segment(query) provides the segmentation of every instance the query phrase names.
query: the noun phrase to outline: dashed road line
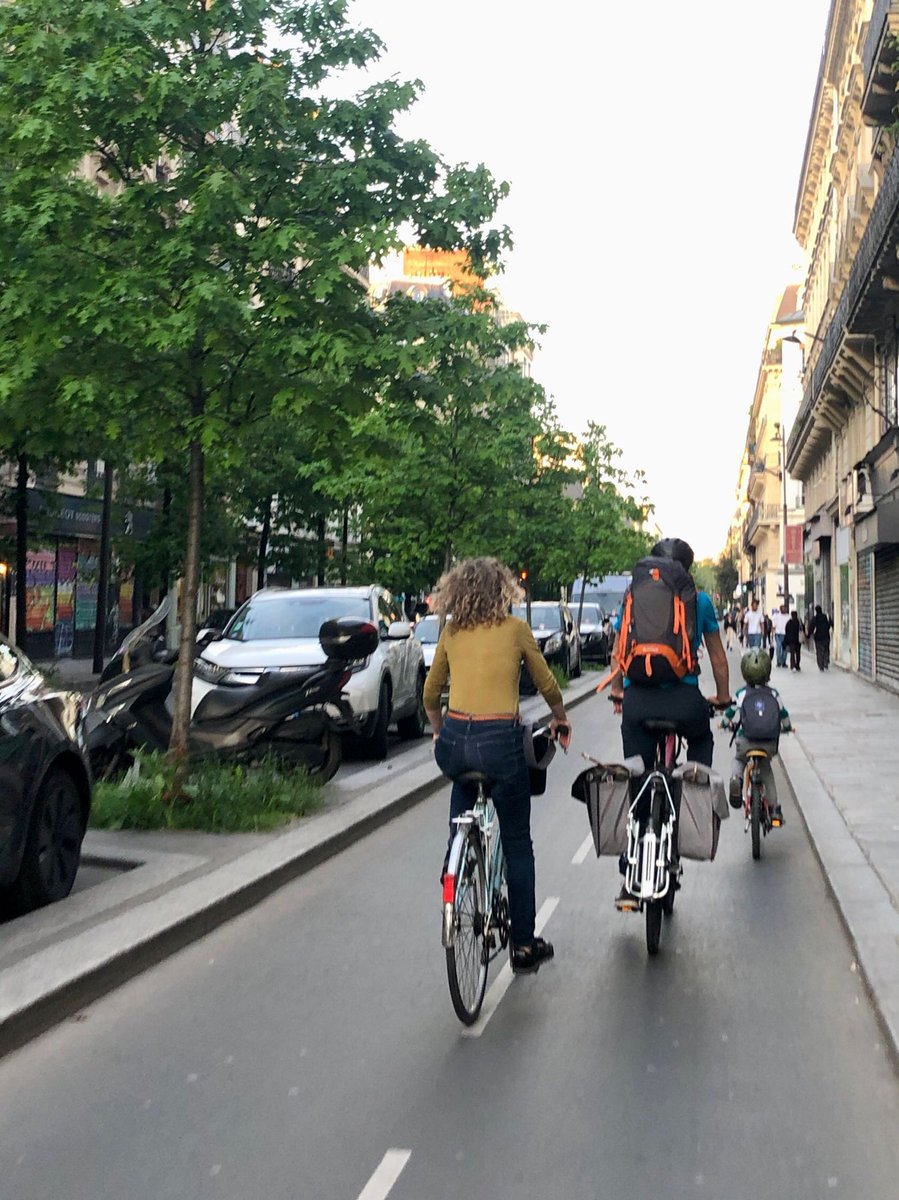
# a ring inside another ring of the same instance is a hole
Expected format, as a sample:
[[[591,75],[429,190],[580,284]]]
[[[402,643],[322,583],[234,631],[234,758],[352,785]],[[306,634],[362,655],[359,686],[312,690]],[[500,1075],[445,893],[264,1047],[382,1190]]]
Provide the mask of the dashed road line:
[[[385,1154],[379,1165],[359,1195],[358,1200],[385,1200],[411,1157],[411,1150],[403,1149],[389,1149]]]
[[[507,960],[488,991],[478,1020],[474,1025],[461,1029],[461,1035],[467,1037],[480,1037],[486,1026],[509,987],[514,977],[509,963]],[[549,897],[544,902],[536,915],[535,926],[535,935],[539,937],[559,902],[559,897]]]
[[[571,861],[572,865],[580,865],[584,862],[593,846],[593,839],[592,833],[587,835],[577,851]]]

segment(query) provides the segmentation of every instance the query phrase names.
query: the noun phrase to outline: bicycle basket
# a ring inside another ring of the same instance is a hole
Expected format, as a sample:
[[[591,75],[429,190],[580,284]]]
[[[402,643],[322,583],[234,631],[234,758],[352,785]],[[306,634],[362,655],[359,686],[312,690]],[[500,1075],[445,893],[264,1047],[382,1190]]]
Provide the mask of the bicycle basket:
[[[630,806],[630,774],[627,768],[619,764],[598,764],[582,772],[572,784],[572,797],[586,804],[596,855],[619,855],[627,849],[627,823]]]
[[[729,808],[723,779],[718,773],[703,764],[688,761],[673,772],[672,778],[680,782],[681,792],[677,831],[678,852],[681,858],[703,861],[714,860],[717,850],[721,820],[729,816]]]

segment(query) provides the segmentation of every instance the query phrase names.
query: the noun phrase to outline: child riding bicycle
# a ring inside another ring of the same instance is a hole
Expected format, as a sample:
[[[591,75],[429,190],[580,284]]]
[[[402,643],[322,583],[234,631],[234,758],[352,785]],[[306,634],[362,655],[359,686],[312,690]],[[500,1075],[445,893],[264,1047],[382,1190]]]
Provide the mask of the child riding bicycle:
[[[720,726],[733,731],[735,748],[729,788],[729,801],[732,808],[739,809],[743,804],[743,784],[749,752],[756,749],[765,751],[766,757],[759,760],[759,767],[771,814],[771,827],[778,828],[785,823],[778,799],[772,761],[777,754],[780,732],[790,732],[792,727],[787,709],[783,706],[777,691],[769,685],[771,670],[771,655],[765,648],[753,647],[744,653],[739,666],[746,685],[737,691],[733,705],[726,710]]]

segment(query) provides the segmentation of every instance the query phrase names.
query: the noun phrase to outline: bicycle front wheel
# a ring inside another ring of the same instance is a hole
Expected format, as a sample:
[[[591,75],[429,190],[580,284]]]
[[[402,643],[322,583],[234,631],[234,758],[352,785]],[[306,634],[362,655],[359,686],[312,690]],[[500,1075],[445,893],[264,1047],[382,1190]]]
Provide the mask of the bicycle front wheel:
[[[486,988],[488,958],[484,938],[486,922],[486,875],[481,840],[476,829],[469,829],[465,837],[465,844],[459,863],[453,903],[453,944],[446,949],[447,976],[453,1007],[460,1020],[467,1025],[473,1024],[480,1012]]]
[[[759,860],[761,856],[761,833],[762,807],[763,801],[761,783],[753,777],[750,784],[750,824],[752,844],[752,860]]]

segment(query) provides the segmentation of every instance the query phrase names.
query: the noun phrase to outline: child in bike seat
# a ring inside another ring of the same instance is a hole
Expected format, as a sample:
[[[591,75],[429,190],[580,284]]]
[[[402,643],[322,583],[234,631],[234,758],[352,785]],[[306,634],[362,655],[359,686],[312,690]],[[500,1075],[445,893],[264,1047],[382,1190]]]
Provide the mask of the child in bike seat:
[[[760,647],[753,647],[744,653],[739,666],[746,685],[737,691],[733,705],[726,710],[721,727],[734,731],[735,755],[732,765],[729,789],[729,801],[732,808],[739,809],[743,803],[743,783],[749,751],[756,749],[766,751],[767,757],[760,760],[761,776],[771,813],[772,826],[779,827],[785,823],[778,799],[772,761],[778,751],[780,733],[791,731],[789,714],[775,689],[770,686],[771,662],[770,652]]]

